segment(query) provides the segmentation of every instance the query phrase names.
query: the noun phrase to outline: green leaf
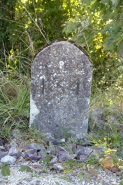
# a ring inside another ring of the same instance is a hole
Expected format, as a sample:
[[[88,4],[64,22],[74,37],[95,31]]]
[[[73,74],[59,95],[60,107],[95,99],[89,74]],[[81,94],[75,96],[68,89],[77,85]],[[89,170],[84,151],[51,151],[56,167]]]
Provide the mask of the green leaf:
[[[49,164],[50,164],[50,159],[51,159],[46,153],[46,158],[40,160],[40,163]]]
[[[123,159],[123,151],[121,149],[120,151],[116,151],[118,152],[116,153],[118,157]]]
[[[123,185],[123,180],[121,180],[120,185]]]
[[[20,170],[22,173],[23,171],[30,172],[34,172],[30,169],[32,168],[27,167],[29,166],[21,165]]]
[[[113,5],[116,6],[117,6],[117,5],[119,2],[119,0],[111,0]]]
[[[115,166],[118,162],[118,158],[115,156],[113,156],[113,163]]]
[[[60,183],[55,181],[56,185],[60,185],[58,184]]]
[[[107,45],[104,49],[104,51],[109,50],[113,50],[114,48],[114,44],[109,44],[111,45]]]
[[[109,0],[102,0],[100,1],[104,4],[109,4]]]
[[[78,178],[82,179],[81,178],[83,177],[82,173],[79,173]]]
[[[10,170],[9,165],[5,165],[1,167],[1,172],[3,176],[7,176],[10,175]]]

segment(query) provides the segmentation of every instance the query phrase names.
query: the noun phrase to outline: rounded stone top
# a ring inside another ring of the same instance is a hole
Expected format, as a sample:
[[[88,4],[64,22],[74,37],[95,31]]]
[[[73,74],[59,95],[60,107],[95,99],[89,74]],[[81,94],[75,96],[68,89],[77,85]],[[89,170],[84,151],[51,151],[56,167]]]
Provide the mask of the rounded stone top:
[[[43,50],[49,46],[64,43],[62,44],[69,43],[75,46],[79,49],[88,57],[90,62],[92,63],[92,61],[89,54],[88,53],[84,48],[75,42],[71,40],[63,39],[59,39],[52,41],[42,46],[37,52],[34,57],[35,60],[35,58],[39,52],[43,51]]]

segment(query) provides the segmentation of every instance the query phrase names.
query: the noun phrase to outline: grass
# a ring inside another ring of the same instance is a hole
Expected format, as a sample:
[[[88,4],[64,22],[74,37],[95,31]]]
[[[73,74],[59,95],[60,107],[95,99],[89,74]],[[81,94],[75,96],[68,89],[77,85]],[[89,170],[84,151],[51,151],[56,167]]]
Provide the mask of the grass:
[[[11,73],[3,75],[0,82],[0,135],[4,138],[8,138],[12,129],[16,127],[18,127],[21,129],[28,127],[29,110],[30,104],[29,100],[30,96],[30,87],[29,78],[28,80],[26,76],[20,76],[16,71],[16,75],[11,72]]]

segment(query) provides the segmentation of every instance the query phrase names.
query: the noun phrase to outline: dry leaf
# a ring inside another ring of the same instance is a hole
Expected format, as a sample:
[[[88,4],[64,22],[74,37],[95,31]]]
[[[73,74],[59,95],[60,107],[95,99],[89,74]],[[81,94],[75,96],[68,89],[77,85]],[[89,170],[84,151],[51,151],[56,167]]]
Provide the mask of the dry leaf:
[[[99,161],[100,162],[102,162],[104,166],[104,168],[108,168],[114,165],[113,162],[113,160],[111,156],[107,156],[103,159],[102,157]]]

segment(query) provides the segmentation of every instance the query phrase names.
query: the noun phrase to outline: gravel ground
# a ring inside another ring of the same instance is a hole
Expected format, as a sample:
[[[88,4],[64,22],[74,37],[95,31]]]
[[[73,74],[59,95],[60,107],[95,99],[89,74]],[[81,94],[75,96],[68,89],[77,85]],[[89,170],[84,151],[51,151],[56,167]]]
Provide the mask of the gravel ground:
[[[11,170],[10,176],[2,176],[1,171],[0,174],[0,185],[44,185],[120,185],[121,179],[121,177],[116,175],[116,174],[106,169],[104,171],[102,168],[98,167],[89,167],[85,169],[84,167],[79,168],[68,172],[61,172],[57,173],[53,171],[48,170],[44,173],[40,172],[42,171],[38,169],[34,174],[31,172],[23,172],[19,171],[20,167],[14,166],[14,165],[10,167],[10,172]]]

